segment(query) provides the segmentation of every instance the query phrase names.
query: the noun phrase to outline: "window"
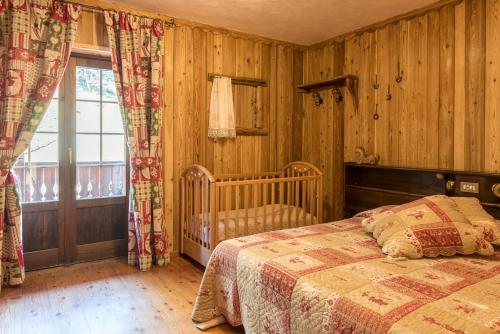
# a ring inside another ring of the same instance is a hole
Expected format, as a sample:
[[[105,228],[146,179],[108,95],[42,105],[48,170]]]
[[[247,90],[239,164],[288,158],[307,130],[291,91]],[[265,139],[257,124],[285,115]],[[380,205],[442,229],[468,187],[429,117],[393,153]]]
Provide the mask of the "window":
[[[125,195],[125,160],[126,156],[124,131],[117,99],[113,73],[110,69],[76,66],[76,189],[76,199],[101,197],[120,196]]]
[[[59,92],[57,90],[39,127],[26,151],[19,157],[14,167],[14,172],[18,180],[22,202],[54,201],[58,200],[59,190],[59,145],[58,120]]]

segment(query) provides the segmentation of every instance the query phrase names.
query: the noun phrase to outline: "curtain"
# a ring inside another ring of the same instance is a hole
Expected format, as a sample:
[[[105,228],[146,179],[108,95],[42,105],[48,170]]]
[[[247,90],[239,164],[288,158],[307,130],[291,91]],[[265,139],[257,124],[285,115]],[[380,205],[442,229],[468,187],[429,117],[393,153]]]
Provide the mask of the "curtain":
[[[231,78],[216,76],[213,80],[211,95],[210,106],[209,121],[208,136],[212,138],[236,138],[236,133],[233,102]]]
[[[21,226],[22,219],[19,194],[16,189],[16,181],[11,169],[20,155],[26,150],[51,100],[65,69],[76,34],[77,22],[80,12],[80,6],[51,0],[1,0],[0,5],[0,156],[0,255],[2,284],[7,285],[20,285],[24,279],[24,267]]]
[[[129,150],[131,173],[129,204],[128,260],[130,265],[138,265],[141,271],[148,271],[152,264],[160,266],[169,263],[168,240],[165,228],[163,209],[162,160],[163,95],[164,33],[164,21],[136,16],[124,12],[105,11],[105,19],[112,55],[112,64],[124,128],[126,129],[127,142]]]

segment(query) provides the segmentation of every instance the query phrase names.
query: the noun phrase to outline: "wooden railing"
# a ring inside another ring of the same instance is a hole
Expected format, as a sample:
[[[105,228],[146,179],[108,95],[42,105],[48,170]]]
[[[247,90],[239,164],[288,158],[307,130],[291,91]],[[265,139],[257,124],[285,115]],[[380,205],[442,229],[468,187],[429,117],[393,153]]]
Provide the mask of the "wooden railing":
[[[126,167],[122,161],[117,163],[100,163],[77,164],[76,169],[76,183],[74,186],[76,199],[118,196],[124,196],[126,187],[125,183]],[[21,198],[23,203],[38,202],[55,201],[59,200],[59,190],[60,186],[59,175],[59,168],[57,164],[43,163],[33,163],[29,166],[15,166],[14,171],[17,178]]]

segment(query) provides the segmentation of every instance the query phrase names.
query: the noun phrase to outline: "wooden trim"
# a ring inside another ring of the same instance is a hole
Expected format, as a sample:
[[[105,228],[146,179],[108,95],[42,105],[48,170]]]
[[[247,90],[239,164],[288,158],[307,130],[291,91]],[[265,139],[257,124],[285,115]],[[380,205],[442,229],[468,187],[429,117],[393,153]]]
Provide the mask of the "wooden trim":
[[[56,266],[60,264],[59,259],[59,250],[60,249],[56,248],[49,249],[29,252],[24,253],[24,262],[25,260],[26,271],[31,271]]]
[[[116,239],[118,240],[113,240],[81,245],[76,245],[76,262],[82,262],[115,257],[125,256],[127,253],[127,239]]]
[[[127,196],[118,196],[114,197],[109,197],[97,198],[87,199],[81,198],[77,200],[76,201],[76,208],[100,207],[103,206],[115,205],[126,204],[127,202]]]
[[[38,202],[22,203],[22,211],[27,213],[28,212],[50,211],[54,211],[59,209],[60,205],[60,201],[49,201],[47,202]]]
[[[269,129],[265,128],[247,128],[237,127],[236,130],[236,135],[239,136],[268,136],[269,134]]]
[[[207,77],[209,81],[213,81],[215,77],[226,77],[231,78],[231,83],[234,85],[240,85],[260,87],[267,87],[268,85],[267,81],[262,79],[250,78],[246,77],[230,76],[220,74],[208,73]]]
[[[72,49],[72,56],[82,57],[97,57],[101,59],[104,58],[110,58],[111,56],[111,49],[107,47],[103,47],[92,45],[85,44],[81,43],[77,43]]]

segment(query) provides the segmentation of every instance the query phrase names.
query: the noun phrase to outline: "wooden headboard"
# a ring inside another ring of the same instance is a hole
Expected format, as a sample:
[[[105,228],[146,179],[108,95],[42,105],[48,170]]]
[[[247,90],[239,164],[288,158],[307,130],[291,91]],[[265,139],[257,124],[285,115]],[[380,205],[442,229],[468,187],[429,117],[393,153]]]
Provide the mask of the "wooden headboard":
[[[350,217],[356,213],[384,205],[405,203],[426,196],[436,194],[445,194],[451,196],[470,196],[478,198],[485,209],[497,219],[500,219],[500,194],[495,194],[494,185],[496,190],[500,192],[500,174],[495,174],[425,169],[414,169],[390,167],[358,165],[350,163],[345,163],[345,216]]]

